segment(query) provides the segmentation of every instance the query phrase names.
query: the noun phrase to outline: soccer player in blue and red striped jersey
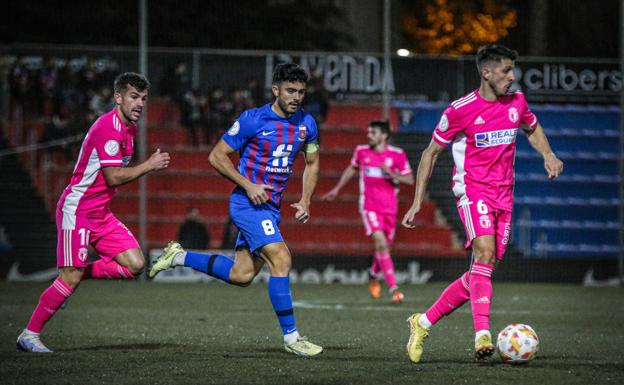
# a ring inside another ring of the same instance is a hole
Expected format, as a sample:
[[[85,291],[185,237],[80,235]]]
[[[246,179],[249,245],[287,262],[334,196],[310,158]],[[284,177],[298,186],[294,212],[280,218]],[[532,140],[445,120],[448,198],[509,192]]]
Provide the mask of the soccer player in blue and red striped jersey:
[[[299,334],[295,323],[289,279],[292,258],[279,230],[282,195],[292,171],[294,160],[299,152],[304,152],[305,166],[301,199],[290,206],[296,210],[295,217],[300,223],[305,223],[310,219],[309,208],[312,194],[317,184],[319,165],[318,127],[312,116],[301,109],[309,76],[302,67],[291,63],[277,65],[273,74],[272,94],[276,97],[274,103],[243,112],[210,153],[209,162],[222,175],[237,185],[230,198],[230,216],[240,231],[236,246],[236,253],[234,261],[224,255],[187,252],[176,242],[170,242],[148,273],[153,278],[158,272],[182,265],[187,266],[234,285],[248,286],[266,263],[271,273],[268,286],[269,296],[284,335],[284,347],[287,352],[306,357],[316,356],[322,352],[322,347],[310,342]],[[228,156],[236,151],[240,151],[240,161],[237,169]]]

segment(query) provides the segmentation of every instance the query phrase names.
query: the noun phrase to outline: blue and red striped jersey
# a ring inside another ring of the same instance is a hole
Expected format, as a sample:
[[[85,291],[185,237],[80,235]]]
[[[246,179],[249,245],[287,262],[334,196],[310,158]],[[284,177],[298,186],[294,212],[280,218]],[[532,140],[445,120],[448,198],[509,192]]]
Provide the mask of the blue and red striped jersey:
[[[289,118],[284,118],[276,114],[269,103],[261,107],[244,111],[224,135],[223,139],[231,148],[240,152],[238,171],[253,183],[270,185],[274,187],[274,191],[266,190],[270,197],[270,202],[278,208],[281,204],[283,191],[287,184],[295,158],[305,145],[318,142],[318,130],[315,120],[311,115],[300,109]]]

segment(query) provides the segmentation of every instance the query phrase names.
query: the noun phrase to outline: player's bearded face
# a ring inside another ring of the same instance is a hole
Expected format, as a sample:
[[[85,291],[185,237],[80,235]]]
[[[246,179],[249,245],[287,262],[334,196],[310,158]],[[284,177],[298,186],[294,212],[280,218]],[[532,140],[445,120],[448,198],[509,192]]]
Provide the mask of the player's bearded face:
[[[368,130],[367,136],[369,143],[369,147],[373,148],[385,142],[385,137],[381,130],[377,128],[369,127]]]
[[[305,94],[305,90],[306,84],[301,82],[284,82],[277,86],[273,86],[273,92],[276,97],[277,102],[281,110],[288,115],[293,115],[301,107]]]
[[[488,83],[496,96],[499,97],[503,96],[509,93],[512,85],[515,79],[514,71],[514,62],[509,59],[502,59],[501,62],[494,65],[490,68]]]
[[[135,122],[139,120],[147,100],[148,91],[146,90],[140,92],[132,86],[128,84],[127,91],[120,93],[115,93],[114,96],[115,101],[123,117],[126,122]]]

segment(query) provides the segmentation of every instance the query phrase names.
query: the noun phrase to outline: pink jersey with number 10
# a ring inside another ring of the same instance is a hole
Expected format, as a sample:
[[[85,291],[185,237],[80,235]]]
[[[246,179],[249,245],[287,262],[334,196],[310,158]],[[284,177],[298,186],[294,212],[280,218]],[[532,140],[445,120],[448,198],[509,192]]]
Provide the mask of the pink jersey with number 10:
[[[83,141],[81,148],[70,182],[59,199],[57,206],[66,214],[75,215],[79,213],[88,216],[97,216],[102,217],[110,211],[109,204],[118,189],[107,185],[102,172],[103,167],[124,167],[128,165],[133,154],[134,138],[136,131],[136,124],[132,123],[126,126],[123,121],[118,115],[116,108],[103,115],[92,125]]]
[[[517,92],[503,96],[494,101],[485,100],[476,90],[450,104],[442,116],[433,133],[433,141],[444,147],[452,143],[452,152],[455,165],[453,179],[453,193],[460,202],[470,199],[474,196],[485,197],[494,208],[509,211],[513,208],[514,163],[517,132],[521,124],[534,129],[539,121],[529,108],[523,93]]]
[[[398,210],[398,203],[397,199],[398,189],[398,182],[394,180],[391,176],[383,171],[382,167],[385,166],[394,173],[402,175],[406,175],[412,172],[411,168],[404,151],[398,147],[387,145],[384,151],[378,152],[366,145],[358,145],[355,150],[351,162],[352,167],[359,168],[360,194],[360,210],[371,211],[382,213],[396,214]]]

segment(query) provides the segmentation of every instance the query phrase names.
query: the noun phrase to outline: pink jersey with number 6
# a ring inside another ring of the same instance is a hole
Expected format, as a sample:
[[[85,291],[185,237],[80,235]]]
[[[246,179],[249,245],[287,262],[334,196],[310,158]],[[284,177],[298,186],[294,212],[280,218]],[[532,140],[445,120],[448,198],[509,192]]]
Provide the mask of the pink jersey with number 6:
[[[460,204],[477,196],[485,198],[495,209],[513,211],[514,162],[517,134],[521,124],[534,129],[538,122],[537,118],[528,107],[525,97],[521,92],[512,93],[491,101],[483,99],[476,90],[453,102],[447,107],[433,133],[433,140],[444,148],[452,143],[452,153],[455,165],[453,175],[453,192]]]

